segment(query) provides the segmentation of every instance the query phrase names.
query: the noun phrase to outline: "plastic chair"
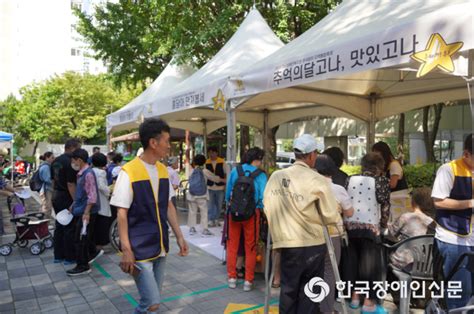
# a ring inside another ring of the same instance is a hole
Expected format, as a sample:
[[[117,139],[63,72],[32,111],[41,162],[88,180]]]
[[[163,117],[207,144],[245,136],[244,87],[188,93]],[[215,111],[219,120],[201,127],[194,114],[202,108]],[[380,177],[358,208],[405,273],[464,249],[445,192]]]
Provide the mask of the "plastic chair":
[[[393,274],[402,282],[406,282],[407,292],[407,297],[405,298],[400,297],[399,308],[400,313],[409,313],[409,308],[411,296],[411,292],[410,285],[413,280],[426,281],[433,281],[433,253],[434,235],[422,235],[420,236],[412,237],[390,246],[391,245],[384,244],[390,253],[400,250],[409,250],[413,258],[412,269],[401,269],[391,263],[387,266],[392,269]]]

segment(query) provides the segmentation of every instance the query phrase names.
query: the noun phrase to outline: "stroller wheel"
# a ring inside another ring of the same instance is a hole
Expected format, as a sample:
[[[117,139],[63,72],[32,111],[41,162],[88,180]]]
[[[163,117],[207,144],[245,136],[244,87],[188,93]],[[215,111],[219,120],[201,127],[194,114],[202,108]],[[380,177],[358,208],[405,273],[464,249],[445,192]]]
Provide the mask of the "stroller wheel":
[[[12,249],[11,245],[6,244],[1,246],[0,247],[0,254],[3,256],[7,256],[11,254],[12,250]]]
[[[44,250],[44,245],[40,242],[36,242],[38,243],[34,243],[30,248],[30,250],[31,254],[36,255],[37,255],[41,254]]]
[[[48,238],[50,237],[46,238],[43,242],[43,246],[44,245],[46,249],[49,249],[53,247],[53,242],[52,238]]]
[[[17,243],[17,244],[20,248],[24,248],[28,246],[28,240],[19,240]]]

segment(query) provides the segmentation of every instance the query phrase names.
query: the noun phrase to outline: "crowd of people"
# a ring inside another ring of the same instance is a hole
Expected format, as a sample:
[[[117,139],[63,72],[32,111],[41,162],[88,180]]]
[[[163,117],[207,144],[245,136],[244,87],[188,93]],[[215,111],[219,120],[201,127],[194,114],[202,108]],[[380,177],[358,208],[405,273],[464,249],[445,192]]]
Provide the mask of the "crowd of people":
[[[267,226],[272,240],[274,272],[273,288],[280,288],[279,308],[281,313],[333,312],[339,298],[334,269],[330,259],[323,228],[328,229],[342,281],[347,283],[368,282],[367,292],[351,291],[347,301],[352,309],[361,309],[362,313],[386,313],[373,284],[382,280],[387,266],[384,262],[382,241],[393,243],[424,234],[434,234],[435,271],[446,277],[462,253],[474,251],[474,236],[472,223],[474,158],[472,151],[472,134],[465,138],[462,157],[439,167],[433,187],[418,188],[411,192],[411,207],[400,215],[393,215],[393,196],[409,195],[409,189],[402,165],[393,155],[385,142],[377,142],[361,161],[361,173],[349,176],[341,170],[345,154],[335,146],[318,153],[318,143],[312,135],[304,134],[292,142],[296,162],[288,168],[275,171],[270,177],[263,169],[265,152],[256,146],[247,150],[241,163],[230,169],[215,147],[208,148],[208,158],[199,154],[194,156],[188,170],[189,180],[186,198],[188,209],[187,224],[190,236],[217,237],[210,229],[222,226],[223,242],[227,251],[226,258],[228,287],[235,290],[239,277],[244,279],[243,291],[253,290],[259,242],[265,241]],[[113,219],[117,218],[122,256],[120,265],[123,271],[132,274],[141,297],[135,313],[154,311],[159,307],[170,237],[175,236],[181,256],[187,256],[189,249],[178,223],[176,194],[180,185],[178,157],[170,157],[169,126],[160,119],[147,119],[138,127],[142,149],[135,159],[125,164],[121,155],[112,152],[104,156],[97,147],[90,156],[76,139],[66,141],[64,153],[56,158],[50,151],[43,154],[38,171],[41,182],[41,211],[55,215],[66,209],[73,215],[72,223],[64,225],[57,220],[54,235],[54,262],[75,266],[66,272],[70,277],[90,272],[90,264],[104,253],[103,248],[109,241],[109,228]],[[452,279],[462,282],[461,298],[445,300],[449,309],[465,305],[471,297],[474,283],[472,271],[465,264]],[[315,303],[306,295],[305,286],[315,277],[321,278],[330,286],[329,295],[320,303]],[[410,270],[415,260],[410,251],[396,251],[391,254],[388,262],[400,269]],[[10,195],[13,191],[2,185],[1,193]],[[387,280],[397,280],[389,274]]]

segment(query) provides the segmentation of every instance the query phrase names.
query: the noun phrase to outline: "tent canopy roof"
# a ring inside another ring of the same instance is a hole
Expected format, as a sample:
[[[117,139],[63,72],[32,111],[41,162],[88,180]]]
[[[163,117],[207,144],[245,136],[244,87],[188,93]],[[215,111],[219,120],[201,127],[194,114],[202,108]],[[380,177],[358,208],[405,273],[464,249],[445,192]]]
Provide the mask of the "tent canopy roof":
[[[13,140],[13,134],[8,133],[6,132],[0,131],[0,142],[9,142]]]
[[[195,71],[192,67],[185,65],[176,65],[173,59],[148,88],[126,105],[117,111],[107,116],[107,126],[109,131],[111,130],[116,131],[136,128],[145,112],[150,109],[152,104],[160,95],[164,95],[172,92],[176,85],[177,85],[191,75]]]
[[[340,112],[344,116],[369,121],[372,117],[376,120],[435,103],[451,100],[468,99],[465,80],[458,75],[473,70],[473,52],[467,50],[474,49],[474,2],[466,0],[444,1],[439,0],[427,1],[410,0],[404,1],[376,0],[370,1],[356,1],[346,0],[341,3],[338,8],[306,32],[276,52],[252,66],[251,70],[243,70],[237,77],[245,87],[245,91],[236,91],[229,95],[237,111],[259,111],[268,110],[272,115],[284,114],[284,110],[293,109],[291,117],[274,119],[275,123],[298,117],[302,118],[307,116],[310,107],[323,115],[330,115]],[[435,71],[420,78],[416,78],[416,70],[421,64],[409,58],[411,53],[424,50],[433,33],[439,33],[448,44],[459,41],[463,42],[462,49],[453,57],[455,66],[454,76]],[[368,62],[368,51],[377,53],[380,62]],[[284,76],[286,70],[292,78],[275,81],[276,74]],[[390,49],[396,52],[396,57],[383,59]],[[295,79],[295,70],[306,73],[302,79]],[[362,67],[353,66],[356,59],[363,62]],[[309,64],[312,74],[307,76],[305,67]],[[406,53],[401,53],[402,43]]]
[[[469,4],[470,0],[453,0],[449,1],[439,0],[431,0],[427,1],[411,0],[398,1],[388,0],[364,0],[360,1],[350,0],[345,0],[336,9],[307,31],[278,51],[260,62],[255,66],[262,67],[283,63],[289,60],[294,60],[305,56],[308,51],[315,51],[324,48],[329,48],[344,43],[355,41],[359,38],[382,33],[388,28],[395,27],[414,21],[425,15],[434,13],[442,15],[448,6],[460,4]]]
[[[166,97],[160,97],[155,101],[151,115],[156,116],[160,116],[191,108],[200,107],[205,107],[213,104],[212,98],[217,95],[219,89],[224,90],[230,77],[233,77],[243,70],[251,68],[253,64],[273,53],[285,45],[282,42],[273,32],[257,9],[252,9],[234,34],[213,58],[191,76],[176,86],[172,95],[166,95]],[[191,98],[189,103],[188,95],[199,95],[200,99],[196,102]]]

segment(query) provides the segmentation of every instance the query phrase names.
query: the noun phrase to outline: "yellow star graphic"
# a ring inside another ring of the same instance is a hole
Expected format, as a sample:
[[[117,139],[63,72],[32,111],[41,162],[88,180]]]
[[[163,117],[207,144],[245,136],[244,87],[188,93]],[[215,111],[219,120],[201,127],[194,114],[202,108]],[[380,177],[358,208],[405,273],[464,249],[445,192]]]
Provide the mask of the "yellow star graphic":
[[[218,110],[220,109],[225,110],[225,98],[223,94],[221,89],[219,89],[217,94],[216,96],[212,98],[214,105],[214,110]]]
[[[421,63],[422,63],[417,73],[417,78],[422,77],[434,69],[438,68],[449,73],[454,72],[454,64],[452,58],[453,55],[462,48],[464,42],[456,42],[449,44],[447,44],[440,34],[436,33],[431,35],[426,47],[425,50],[415,53],[409,57]]]

